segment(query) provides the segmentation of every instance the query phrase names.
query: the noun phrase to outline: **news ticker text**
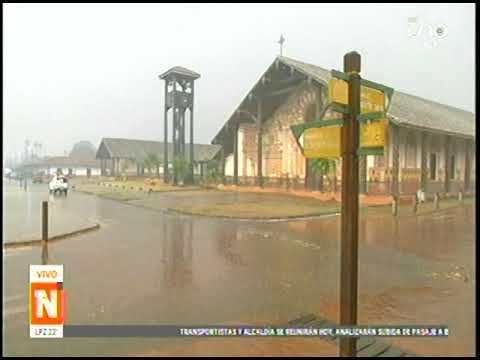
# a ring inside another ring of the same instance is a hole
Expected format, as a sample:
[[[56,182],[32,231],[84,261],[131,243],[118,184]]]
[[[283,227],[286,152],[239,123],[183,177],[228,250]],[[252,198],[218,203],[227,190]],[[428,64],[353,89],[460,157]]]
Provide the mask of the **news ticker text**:
[[[194,326],[142,325],[64,325],[62,334],[53,335],[56,331],[50,331],[47,325],[35,337],[253,337],[363,337],[367,336],[384,337],[448,337],[448,326],[442,326],[342,326],[314,327],[244,326]]]

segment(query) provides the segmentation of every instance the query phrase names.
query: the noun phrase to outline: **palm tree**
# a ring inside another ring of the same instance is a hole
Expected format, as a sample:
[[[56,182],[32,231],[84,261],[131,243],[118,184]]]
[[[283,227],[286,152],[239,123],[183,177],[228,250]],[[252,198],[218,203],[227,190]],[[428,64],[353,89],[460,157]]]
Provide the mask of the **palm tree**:
[[[148,155],[143,159],[142,163],[143,167],[147,169],[150,174],[151,172],[151,168],[152,166],[151,161]]]
[[[152,169],[155,168],[157,176],[159,176],[159,168],[161,164],[161,162],[157,154],[153,153],[148,153],[143,162],[144,165],[148,170],[150,174],[152,173]]]
[[[219,162],[216,160],[209,160],[207,163],[207,180],[210,181],[214,181],[214,182],[218,180],[220,176],[219,167]]]
[[[331,186],[336,177],[337,160],[333,159],[312,159],[311,165],[313,172],[320,175],[320,191],[323,187],[323,176],[326,176]],[[334,175],[332,180],[331,175]]]
[[[130,159],[126,159],[122,162],[121,163],[121,167],[122,175],[125,176],[129,167],[132,162]]]
[[[185,158],[179,156],[173,160],[173,165],[174,173],[176,177],[179,184],[183,185],[188,174],[187,173],[189,168],[188,163]]]

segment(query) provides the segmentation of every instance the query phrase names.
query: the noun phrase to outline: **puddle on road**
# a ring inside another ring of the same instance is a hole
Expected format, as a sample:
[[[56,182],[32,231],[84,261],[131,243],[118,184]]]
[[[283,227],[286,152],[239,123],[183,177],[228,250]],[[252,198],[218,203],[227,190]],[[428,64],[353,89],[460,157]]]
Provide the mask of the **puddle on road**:
[[[65,264],[65,288],[68,294],[68,319],[71,324],[219,324],[240,319],[280,321],[286,323],[294,313],[314,312],[335,321],[337,317],[337,303],[339,268],[339,217],[279,223],[261,223],[226,221],[190,216],[174,216],[85,195],[73,194],[68,207],[106,223],[100,230],[51,245],[45,255],[34,248],[37,261]],[[362,219],[360,227],[362,291],[360,321],[382,323],[422,321],[433,322],[448,321],[447,325],[456,326],[457,335],[449,339],[452,353],[469,351],[473,333],[468,326],[455,325],[460,321],[472,323],[473,279],[467,283],[446,278],[433,279],[429,274],[456,271],[452,263],[468,269],[473,267],[473,231],[471,210],[448,210],[454,220],[434,220],[430,218]],[[20,335],[25,331],[25,323],[15,317],[6,323],[10,353],[23,354],[35,351],[40,354],[62,353],[69,354],[85,353],[85,340],[65,339],[55,351],[46,345],[34,343]],[[23,277],[28,261],[19,256],[19,261],[7,262],[6,292],[10,295],[24,290]],[[92,353],[112,354],[119,351],[119,341],[106,339],[88,341]],[[278,352],[297,354],[306,343],[298,338],[298,342],[282,341]],[[133,341],[124,345],[125,353],[147,353],[153,342],[140,342],[136,345]],[[252,352],[272,351],[273,342],[266,341]],[[436,353],[436,347],[418,347],[422,354]],[[198,351],[202,345],[193,345],[186,353]],[[212,354],[225,349],[221,344]],[[243,351],[241,345],[233,354]]]

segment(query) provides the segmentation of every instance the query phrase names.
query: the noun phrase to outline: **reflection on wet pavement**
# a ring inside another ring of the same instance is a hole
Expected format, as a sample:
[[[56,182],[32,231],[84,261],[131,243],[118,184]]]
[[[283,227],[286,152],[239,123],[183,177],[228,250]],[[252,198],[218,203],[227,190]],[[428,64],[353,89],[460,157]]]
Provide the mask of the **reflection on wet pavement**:
[[[13,184],[4,183],[3,198],[3,206],[5,210],[3,214],[3,243],[41,239],[41,205],[42,201],[48,201],[48,219],[49,235],[53,236],[78,230],[90,226],[95,223],[96,213],[95,214],[96,206],[82,206],[82,211],[78,211],[77,201],[69,201],[71,197],[77,195],[70,192],[68,196],[58,195],[49,195],[47,184],[32,184],[28,186],[28,191],[19,188]]]
[[[17,256],[4,256],[6,274],[4,289],[7,296],[24,293],[28,283],[28,265],[41,263],[64,264],[65,272],[64,284],[68,297],[67,322],[71,324],[160,324],[199,325],[265,321],[285,323],[298,313],[315,312],[336,321],[339,271],[339,217],[277,223],[239,222],[200,217],[176,216],[131,206],[127,204],[73,192],[66,206],[106,223],[98,232],[83,235],[42,248],[36,247]],[[473,270],[473,231],[474,207],[445,210],[441,215],[403,218],[362,218],[360,225],[360,320],[365,323],[445,323],[458,332],[440,347],[437,340],[411,339],[394,340],[416,352],[422,354],[438,353],[440,348],[448,354],[473,353],[473,292],[475,280]],[[6,333],[4,343],[8,354],[139,354],[176,352],[179,346],[190,344],[194,349],[199,342],[189,339],[65,339],[60,341],[34,342],[26,337],[27,312],[4,317]],[[468,277],[468,282],[454,277],[432,277],[432,273],[445,274],[459,270],[454,266],[462,266]],[[286,352],[297,353],[303,340],[278,340]],[[261,344],[264,339],[250,340],[248,344]],[[224,340],[226,345],[240,340]],[[257,346],[258,353],[262,354],[262,345]],[[264,345],[265,355],[271,346]]]

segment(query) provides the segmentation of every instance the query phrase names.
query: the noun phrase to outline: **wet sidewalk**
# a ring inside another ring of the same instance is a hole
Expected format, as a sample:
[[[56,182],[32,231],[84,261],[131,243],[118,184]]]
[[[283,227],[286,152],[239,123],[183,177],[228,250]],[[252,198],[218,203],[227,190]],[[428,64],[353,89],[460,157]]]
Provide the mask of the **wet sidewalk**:
[[[32,240],[38,240],[42,238],[42,201],[49,201],[48,212],[48,226],[49,238],[57,237],[74,232],[80,231],[93,228],[97,221],[91,216],[95,213],[91,211],[79,212],[75,210],[70,199],[73,195],[71,190],[66,197],[62,195],[49,195],[47,184],[28,184],[27,190],[15,183],[4,182],[3,197],[3,206],[4,210],[3,219],[3,244],[13,244],[26,243]]]

